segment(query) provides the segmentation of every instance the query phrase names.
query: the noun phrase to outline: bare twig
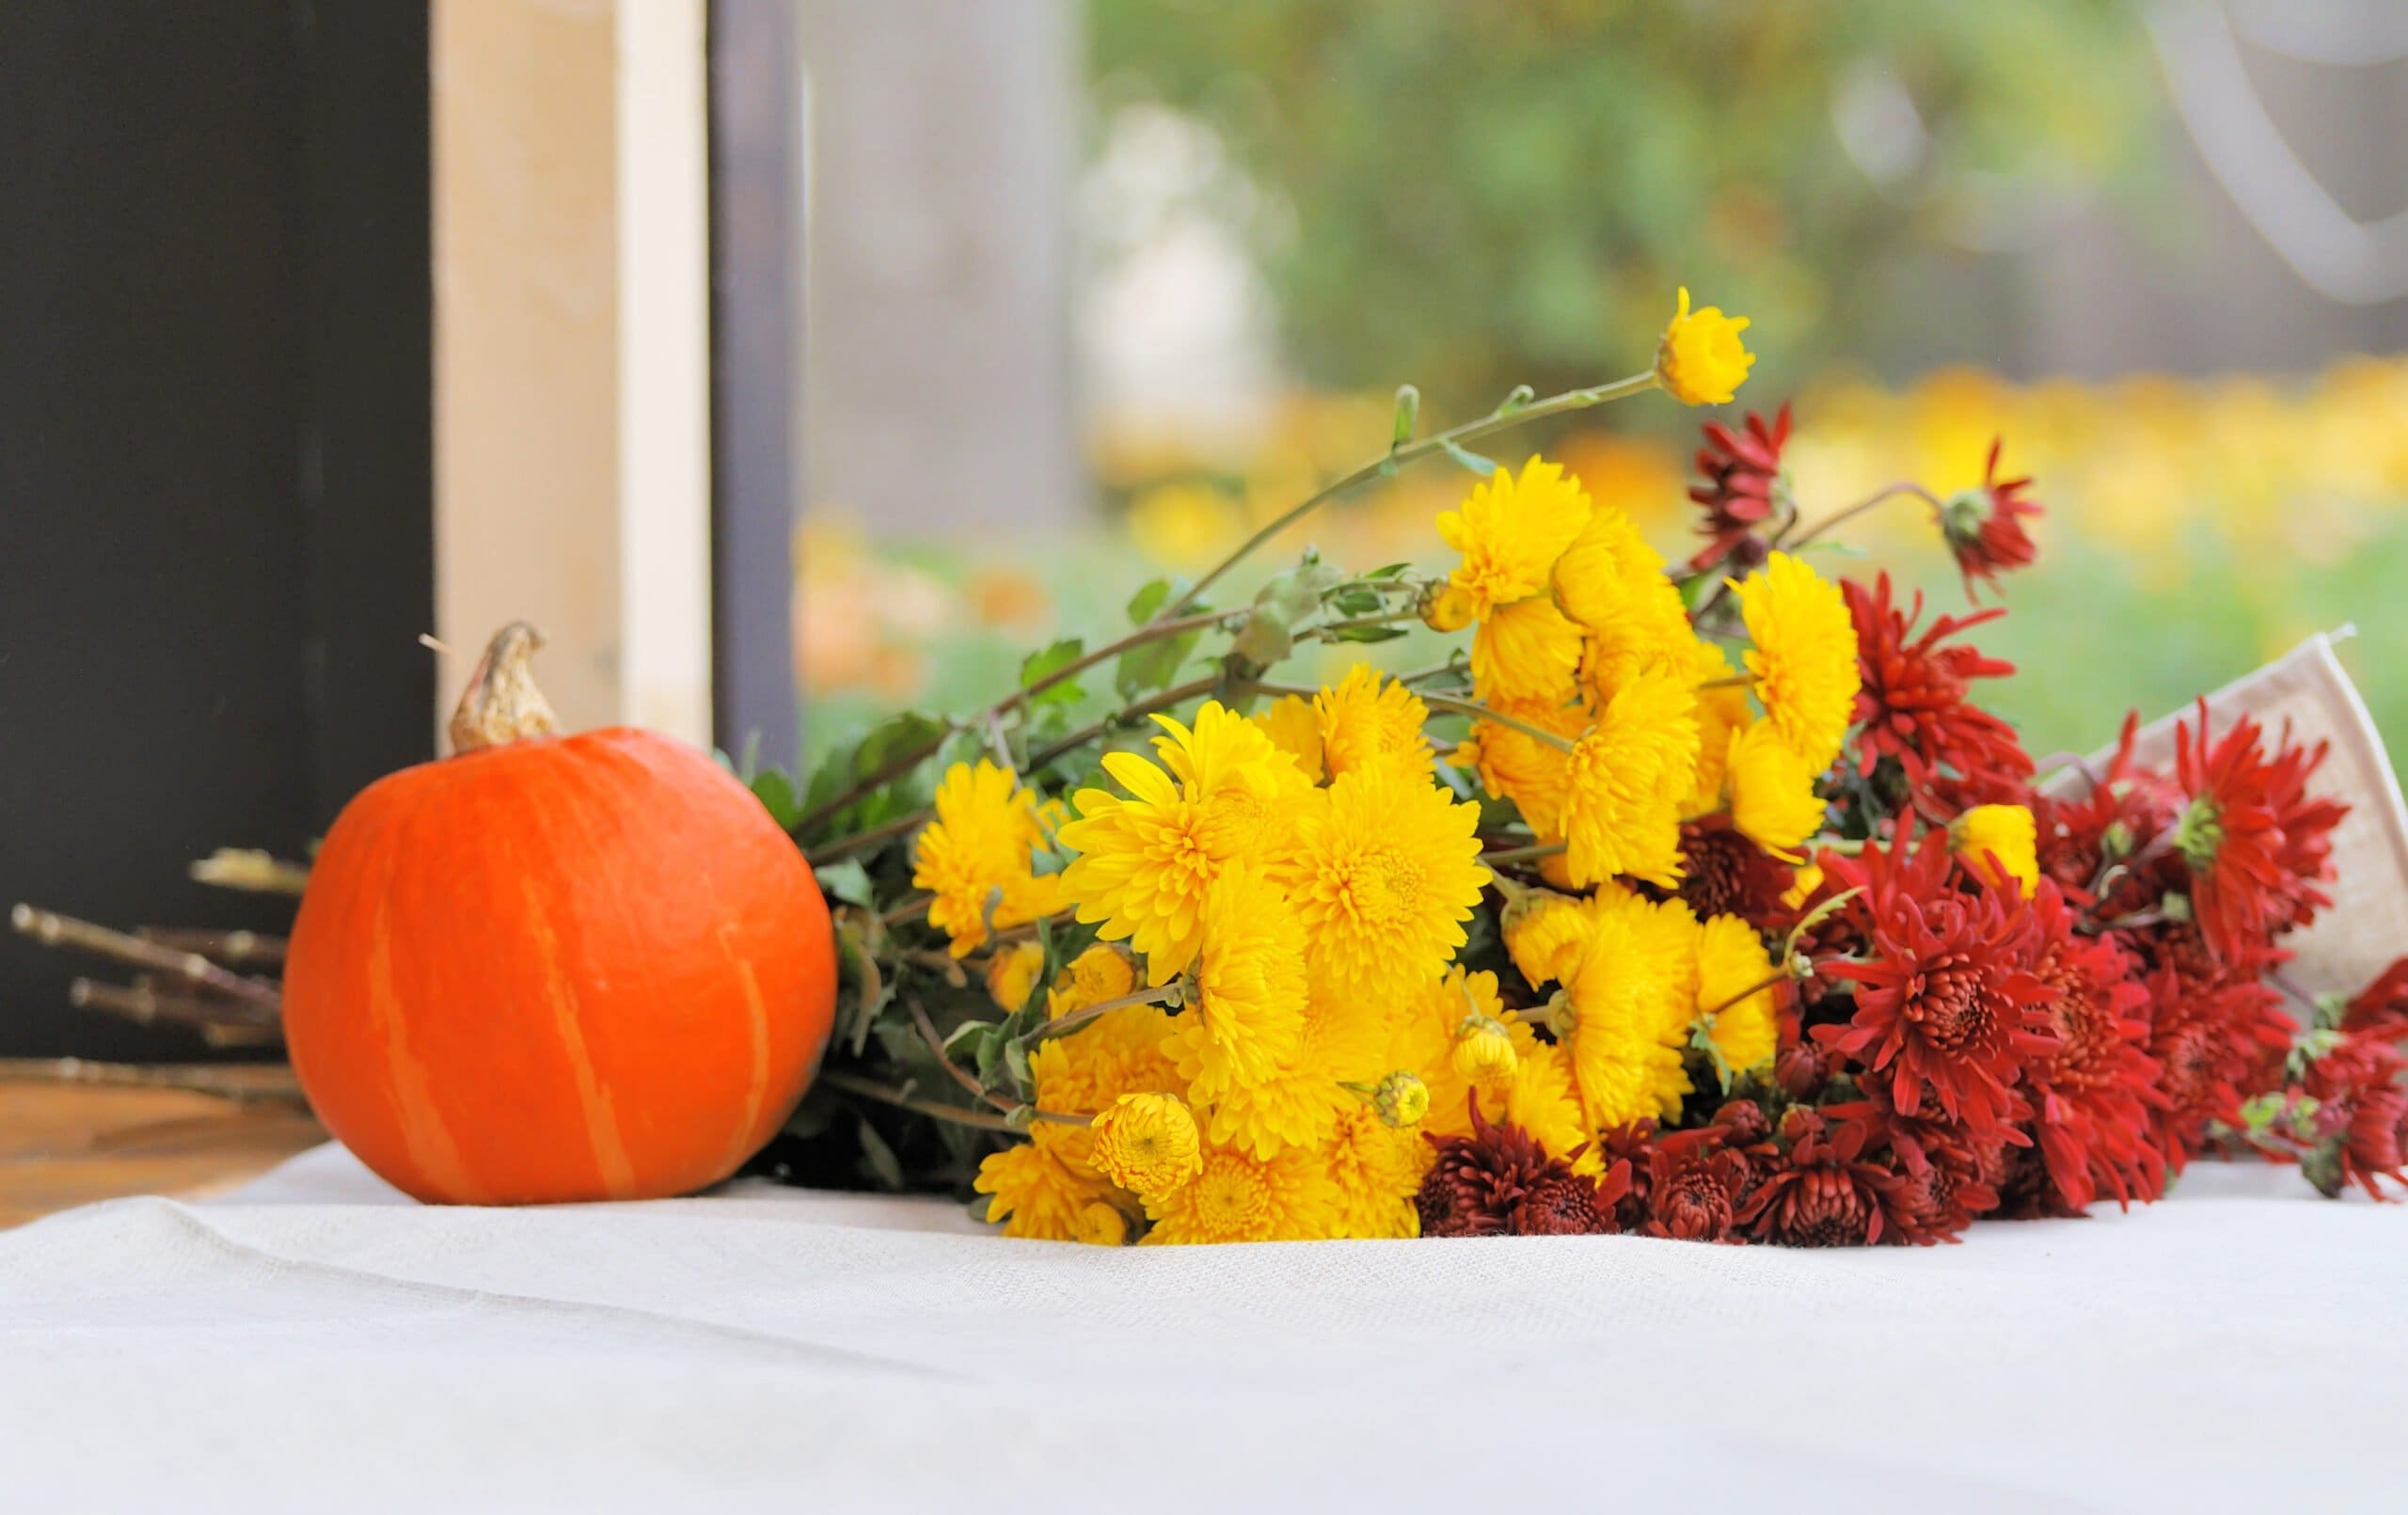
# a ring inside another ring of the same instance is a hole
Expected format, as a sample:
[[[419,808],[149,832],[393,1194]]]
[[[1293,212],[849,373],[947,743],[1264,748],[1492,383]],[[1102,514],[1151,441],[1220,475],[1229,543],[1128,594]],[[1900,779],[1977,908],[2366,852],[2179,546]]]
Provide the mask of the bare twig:
[[[256,1100],[293,1104],[307,1103],[289,1069],[262,1065],[194,1065],[108,1063],[69,1057],[49,1059],[26,1058],[0,1059],[0,1081],[57,1083],[184,1090],[239,1101]]]
[[[64,946],[108,956],[255,1003],[273,1013],[280,1013],[280,997],[275,984],[232,972],[197,953],[178,951],[140,938],[21,904],[12,907],[10,923],[16,931],[48,946]]]
[[[265,852],[252,849],[219,848],[208,858],[191,863],[188,870],[190,876],[202,883],[236,891],[297,895],[304,893],[309,874],[309,865],[275,859]]]
[[[136,936],[175,951],[196,953],[228,966],[250,964],[282,965],[290,944],[285,937],[244,930],[219,931],[146,926],[137,928]]]

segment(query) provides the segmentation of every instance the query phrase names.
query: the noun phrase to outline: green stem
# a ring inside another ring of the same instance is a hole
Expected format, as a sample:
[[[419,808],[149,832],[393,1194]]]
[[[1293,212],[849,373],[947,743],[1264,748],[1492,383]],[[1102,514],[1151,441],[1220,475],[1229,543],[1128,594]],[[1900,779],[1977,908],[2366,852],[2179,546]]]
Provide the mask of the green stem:
[[[1184,993],[1182,981],[1175,980],[1164,985],[1140,989],[1067,1013],[1043,1024],[1017,1040],[1025,1046],[1067,1034],[1112,1011],[1132,1006],[1159,1002]]]
[[[1568,847],[1567,842],[1554,842],[1481,853],[1481,861],[1488,865],[1541,860],[1564,853]]]
[[[1797,538],[1786,549],[1793,552],[1803,547],[1828,531],[1850,519],[1866,513],[1893,498],[1904,495],[1920,497],[1937,509],[1942,503],[1925,488],[1911,481],[1898,481],[1886,486],[1869,497],[1841,510],[1818,522]],[[1777,538],[1772,545],[1781,546],[1782,543]]]
[[[1478,702],[1430,691],[1419,691],[1416,696],[1427,705],[1506,726],[1563,752],[1571,752],[1575,744],[1569,739],[1514,717],[1508,716]],[[1309,701],[1317,697],[1319,691],[1304,686],[1249,680],[1243,687],[1252,692],[1275,697],[1293,695]]]
[[[1147,643],[1209,627],[1246,612],[1246,608],[1153,620],[1113,642],[1080,656],[1008,694],[968,718],[945,721],[935,735],[882,765],[879,768],[800,817],[790,829],[800,834],[840,813],[865,796],[919,766],[958,733],[979,727],[1087,670]]]
[[[1329,500],[1374,480],[1386,476],[1403,465],[1445,451],[1450,444],[1459,445],[1551,416],[1577,411],[1635,395],[1657,387],[1657,375],[1651,370],[1607,385],[1563,392],[1511,410],[1501,407],[1488,415],[1422,439],[1392,448],[1383,456],[1329,483],[1254,533],[1183,592],[1165,605],[1159,614],[1165,618],[1179,615],[1196,601],[1203,592],[1254,551]]]
[[[988,1130],[1016,1134],[1015,1128],[1002,1116],[915,1097],[901,1089],[859,1077],[842,1070],[822,1068],[818,1081],[832,1088],[927,1116]]]

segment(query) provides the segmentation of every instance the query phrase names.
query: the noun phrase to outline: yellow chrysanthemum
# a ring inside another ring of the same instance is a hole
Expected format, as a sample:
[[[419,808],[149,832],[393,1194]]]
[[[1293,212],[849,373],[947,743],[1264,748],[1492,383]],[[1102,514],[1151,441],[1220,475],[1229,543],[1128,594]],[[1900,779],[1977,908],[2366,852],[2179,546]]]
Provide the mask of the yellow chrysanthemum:
[[[1377,761],[1393,761],[1414,775],[1426,778],[1434,770],[1434,759],[1426,731],[1427,708],[1407,686],[1385,678],[1368,664],[1356,663],[1337,685],[1326,687],[1313,701],[1319,751],[1327,776],[1333,779]]]
[[[1069,1240],[1078,1238],[1082,1213],[1090,1204],[1109,1203],[1113,1187],[1090,1169],[1067,1160],[1049,1144],[1034,1141],[1016,1144],[984,1158],[973,1187],[977,1192],[990,1195],[986,1220],[1003,1223],[1006,1236],[1038,1239]]]
[[[1513,801],[1532,829],[1545,838],[1558,834],[1569,779],[1569,758],[1561,749],[1498,721],[1474,721],[1469,738],[1456,748],[1450,761],[1476,772],[1489,796]],[[1490,701],[1484,702],[1498,713],[1569,739],[1577,738],[1590,723],[1587,713],[1578,706],[1547,702]]]
[[[2022,806],[1995,804],[1973,807],[1956,818],[1949,827],[1950,847],[1971,870],[2000,883],[2013,878],[2023,895],[2029,899],[2036,889],[2038,871],[2036,855],[2036,823],[2030,811]],[[2004,876],[1992,871],[1992,859]]]
[[[1729,737],[1726,765],[1732,820],[1738,829],[1766,851],[1790,862],[1798,860],[1795,849],[1821,829],[1827,809],[1815,793],[1816,772],[1789,746],[1772,721],[1762,720]]]
[[[1773,976],[1774,966],[1758,931],[1742,917],[1720,915],[1704,920],[1700,937],[1697,1007],[1700,1014],[1714,1012],[1707,1033],[1723,1063],[1735,1075],[1769,1066],[1777,1051],[1778,1024],[1776,988],[1763,986]]]
[[[1468,1100],[1473,1088],[1452,1060],[1456,1031],[1467,1015],[1479,1015],[1503,1021],[1506,1014],[1498,995],[1497,974],[1486,971],[1467,973],[1459,966],[1401,1003],[1390,1018],[1385,1063],[1413,1073],[1425,1086],[1428,1103],[1424,1126],[1433,1135],[1466,1134],[1470,1129]],[[1528,1027],[1508,1023],[1517,1054],[1536,1044]],[[1487,1091],[1501,1097],[1501,1089]]]
[[[1214,1141],[1234,1142],[1263,1157],[1291,1145],[1316,1146],[1325,1140],[1339,1115],[1360,1100],[1346,1085],[1366,1085],[1382,1075],[1386,1026],[1373,1008],[1354,998],[1316,992],[1307,996],[1301,1032],[1292,1050],[1258,1081],[1213,1084],[1202,1081],[1202,1039],[1190,1034],[1176,1044],[1181,1073],[1192,1080],[1191,1087],[1212,1090],[1209,1130]]]
[[[1464,928],[1491,876],[1479,860],[1478,805],[1457,802],[1448,789],[1392,765],[1375,765],[1341,775],[1300,812],[1293,860],[1281,870],[1286,904],[1311,944],[1314,979],[1336,994],[1377,1001],[1398,1001],[1439,975],[1466,939]]]
[[[1011,770],[982,759],[977,765],[955,764],[941,781],[934,798],[935,819],[922,831],[915,845],[913,885],[932,893],[928,922],[948,934],[952,955],[963,956],[989,939],[990,928],[1007,930],[1059,907],[1058,877],[1031,873],[1032,851],[1045,840],[1035,799]]]
[[[1321,735],[1321,718],[1313,704],[1294,694],[1281,697],[1252,718],[1279,750],[1289,755],[1308,782],[1318,784],[1326,777]]]
[[[1058,840],[1076,855],[1061,876],[1062,892],[1105,940],[1130,939],[1147,960],[1149,984],[1162,984],[1189,967],[1202,943],[1204,904],[1210,890],[1234,860],[1260,868],[1288,845],[1294,799],[1313,792],[1305,777],[1259,728],[1213,702],[1204,703],[1193,730],[1165,716],[1154,717],[1168,734],[1154,741],[1164,768],[1131,753],[1109,753],[1102,760],[1107,772],[1130,792],[1127,799],[1095,789],[1081,790],[1075,799],[1082,818],[1062,828]]]
[[[1759,702],[1785,742],[1818,774],[1829,768],[1839,754],[1861,686],[1856,635],[1842,592],[1801,560],[1775,551],[1763,569],[1735,586],[1744,622],[1753,645],[1744,657]]]
[[[1205,1143],[1199,1173],[1189,1181],[1161,1194],[1144,1196],[1145,1207],[1154,1223],[1140,1244],[1181,1244],[1318,1239],[1339,1236],[1344,1222],[1341,1194],[1320,1150],[1292,1146],[1268,1158],[1256,1156],[1235,1144]]]
[[[1119,1246],[1127,1244],[1130,1229],[1129,1217],[1115,1204],[1099,1201],[1085,1206],[1074,1221],[1072,1240],[1090,1245]]]
[[[1049,1038],[1038,1044],[1029,1057],[1036,1105],[1061,1114],[1094,1114],[1127,1094],[1177,1094],[1186,1087],[1172,1055],[1175,1019],[1157,1006],[1138,1005],[1114,1010],[1066,1035]],[[1091,1169],[1092,1131],[1086,1127],[1043,1122],[1032,1135],[1075,1167]]]
[[[1569,1013],[1574,1073],[1584,1113],[1596,1130],[1609,1129],[1646,1116],[1673,1119],[1691,1087],[1681,1058],[1695,1014],[1701,931],[1693,914],[1677,899],[1653,903],[1610,886],[1592,902],[1597,923],[1579,967],[1560,995],[1560,1007]]]
[[[1740,335],[1751,324],[1749,318],[1729,318],[1716,306],[1691,310],[1687,289],[1679,289],[1676,313],[1662,333],[1655,367],[1663,388],[1682,402],[1692,405],[1729,403],[1745,381],[1755,358],[1746,349]]]
[[[1618,883],[1608,883],[1592,896],[1587,907],[1596,919],[1619,918],[1633,935],[1626,950],[1636,951],[1647,961],[1649,994],[1640,1001],[1655,1034],[1669,1045],[1685,1045],[1698,981],[1702,924],[1690,907],[1677,896],[1652,901]]]
[[[1689,676],[1698,690],[1698,718],[1702,735],[1696,782],[1682,805],[1685,814],[1699,814],[1718,809],[1724,800],[1730,743],[1735,734],[1748,727],[1753,719],[1746,689],[1738,685],[1720,682],[1732,678],[1735,671],[1719,645],[1703,639],[1693,639]]]
[[[1584,533],[1558,562],[1553,577],[1554,596],[1566,614],[1586,631],[1577,673],[1592,702],[1602,705],[1633,678],[1644,672],[1679,672],[1696,681],[1697,639],[1677,589],[1665,573],[1665,562],[1618,508],[1600,505]]]
[[[1528,984],[1536,988],[1560,981],[1576,967],[1592,921],[1582,901],[1547,890],[1529,890],[1511,901],[1500,914],[1500,931],[1509,955]]]
[[[1561,818],[1571,878],[1583,886],[1623,874],[1670,887],[1681,878],[1680,805],[1694,786],[1699,746],[1694,689],[1671,674],[1645,673],[1631,680],[1604,709],[1594,728],[1576,743],[1569,758],[1568,787]]]
[[[1291,905],[1263,875],[1232,869],[1215,882],[1203,912],[1204,940],[1196,970],[1195,1002],[1178,1018],[1175,1054],[1186,1071],[1191,1099],[1207,1105],[1237,1088],[1262,1084],[1293,1061],[1303,1034],[1307,1002],[1306,936]]]
[[[1190,1179],[1201,1167],[1201,1136],[1192,1112],[1175,1096],[1136,1092],[1123,1095],[1094,1115],[1091,1125],[1091,1165],[1112,1182],[1142,1196],[1166,1191]]]
[[[1470,664],[1475,692],[1485,702],[1540,701],[1559,704],[1574,694],[1584,642],[1581,628],[1562,614],[1551,600],[1541,595],[1501,608],[1481,622],[1472,642]]]
[[[1339,1236],[1360,1239],[1408,1239],[1420,1234],[1415,1195],[1436,1154],[1417,1131],[1395,1129],[1384,1124],[1370,1107],[1358,1103],[1343,1115],[1319,1151],[1337,1194]]]
[[[1603,1170],[1602,1150],[1590,1137],[1577,1094],[1572,1053],[1569,1046],[1535,1044],[1520,1058],[1505,1097],[1502,1117],[1528,1132],[1549,1157],[1568,1161],[1576,1173],[1591,1176]],[[1489,1103],[1483,1097],[1483,1114]]]
[[[1468,619],[1485,620],[1497,609],[1545,593],[1554,563],[1587,525],[1592,507],[1584,489],[1559,466],[1532,456],[1518,476],[1501,468],[1474,486],[1461,510],[1440,513],[1436,524],[1442,539],[1462,557],[1447,582],[1457,592],[1448,618],[1468,611]]]
[[[1045,964],[1046,953],[1042,946],[1033,941],[1022,941],[998,950],[990,962],[985,980],[990,996],[998,1006],[1007,1012],[1017,1011],[1027,1003]]]

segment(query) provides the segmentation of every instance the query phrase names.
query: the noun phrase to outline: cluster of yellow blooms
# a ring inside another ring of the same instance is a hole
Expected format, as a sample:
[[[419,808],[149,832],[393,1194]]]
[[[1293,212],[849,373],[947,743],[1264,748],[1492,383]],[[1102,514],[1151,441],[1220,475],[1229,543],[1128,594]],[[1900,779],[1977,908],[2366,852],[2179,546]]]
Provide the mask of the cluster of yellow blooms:
[[[1718,813],[1765,848],[1792,859],[1824,820],[1814,782],[1838,755],[1859,689],[1855,634],[1841,592],[1804,562],[1782,555],[1731,592],[1749,637],[1741,664],[1695,631],[1681,592],[1621,507],[1595,500],[1560,466],[1537,458],[1487,477],[1436,524],[1457,561],[1422,593],[1421,617],[1439,631],[1471,630],[1469,699],[1430,694],[1361,664],[1316,693],[1282,693],[1251,718],[1208,699],[1189,723],[1160,714],[1151,753],[1111,751],[1101,761],[1113,787],[1081,789],[1060,813],[995,764],[957,765],[943,780],[914,876],[958,955],[1058,907],[1096,938],[1043,987],[1047,1023],[1033,1044],[1031,1139],[986,1158],[975,1185],[1012,1235],[1115,1243],[1412,1236],[1434,1135],[1468,1133],[1474,1115],[1511,1121],[1579,1173],[1598,1171],[1603,1132],[1682,1111],[1693,1050],[1731,1078],[1770,1064],[1782,966],[1755,928],[1735,915],[1700,918],[1679,899],[1685,822]],[[1655,381],[1691,403],[1727,400],[1747,372],[1738,323],[1684,300],[1658,353]],[[1533,836],[1513,851],[1545,883],[1516,882],[1485,865],[1480,807],[1446,781],[1430,731],[1434,710],[1471,722],[1446,765],[1517,809]],[[1006,1010],[1036,994],[1046,953],[1026,939],[995,948],[988,986]],[[1468,924],[1491,897],[1517,986],[1457,963]]]

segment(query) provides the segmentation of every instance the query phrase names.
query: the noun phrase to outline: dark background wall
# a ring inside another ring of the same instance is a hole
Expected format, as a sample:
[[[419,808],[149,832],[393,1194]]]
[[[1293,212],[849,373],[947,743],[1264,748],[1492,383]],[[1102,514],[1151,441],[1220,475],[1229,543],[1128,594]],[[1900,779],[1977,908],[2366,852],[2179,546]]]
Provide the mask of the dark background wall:
[[[283,927],[290,907],[191,884],[184,864],[224,844],[299,855],[350,795],[379,774],[432,754],[433,670],[413,637],[432,623],[427,10],[421,0],[9,0],[0,7],[0,907],[22,899],[100,921]],[[0,1052],[175,1057],[197,1049],[188,1036],[91,1018],[67,1007],[64,986],[82,964],[0,936]]]

